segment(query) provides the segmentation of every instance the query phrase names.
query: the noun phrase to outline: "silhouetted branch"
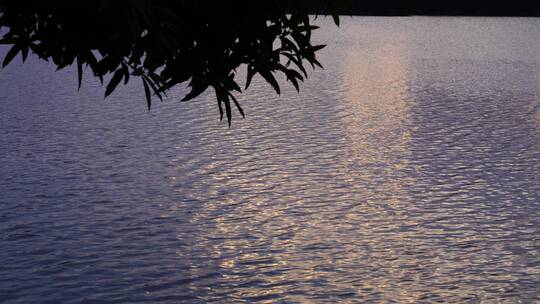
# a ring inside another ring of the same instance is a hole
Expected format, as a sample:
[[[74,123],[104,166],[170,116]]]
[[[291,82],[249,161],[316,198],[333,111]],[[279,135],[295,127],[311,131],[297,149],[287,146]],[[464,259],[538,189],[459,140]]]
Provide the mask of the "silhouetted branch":
[[[2,65],[6,66],[20,53],[25,61],[30,51],[44,60],[51,61],[60,69],[77,63],[78,85],[82,84],[84,66],[103,82],[105,78],[110,79],[106,85],[105,96],[110,95],[121,82],[127,83],[133,77],[141,77],[147,103],[150,110],[153,96],[161,99],[170,88],[187,81],[192,89],[182,100],[190,100],[200,95],[210,87],[214,89],[220,110],[224,108],[229,124],[232,118],[231,101],[243,116],[243,110],[232,93],[242,91],[235,77],[240,66],[247,66],[246,89],[255,74],[260,74],[280,94],[280,88],[275,76],[280,73],[299,90],[299,83],[307,74],[303,63],[320,66],[315,54],[322,46],[312,45],[311,32],[317,28],[311,25],[308,13],[312,8],[312,1],[290,0],[257,1],[247,0],[203,0],[195,1],[143,0],[44,1],[36,0],[6,0],[0,2],[0,29],[7,30],[0,43],[11,45]],[[336,11],[336,1],[326,3],[330,10]]]

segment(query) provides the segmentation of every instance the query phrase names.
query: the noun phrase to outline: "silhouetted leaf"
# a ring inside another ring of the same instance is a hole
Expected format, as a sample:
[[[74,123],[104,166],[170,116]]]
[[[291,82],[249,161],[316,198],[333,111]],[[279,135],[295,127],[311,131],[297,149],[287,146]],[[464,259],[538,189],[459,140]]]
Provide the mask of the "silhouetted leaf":
[[[261,70],[263,71],[259,71],[259,74],[273,87],[277,94],[280,94],[280,88],[278,83],[272,73],[266,70]]]
[[[13,45],[6,55],[3,62],[2,67],[4,67],[8,65],[18,53],[20,50],[20,48],[18,44],[14,44],[16,45]]]
[[[228,97],[225,97],[224,101],[225,105],[226,112],[229,128],[231,125],[232,117],[232,113],[230,103],[230,101]]]
[[[155,95],[162,101],[162,94],[161,96],[160,90],[153,82],[153,81],[150,77],[146,76],[143,76],[146,78],[147,82],[152,90],[153,90]]]
[[[315,45],[317,46],[313,46],[310,48],[310,52],[311,51],[315,52],[320,50],[326,47],[326,45]]]
[[[82,85],[83,73],[83,65],[82,61],[80,57],[77,57],[77,64],[78,82],[78,87],[79,91]]]
[[[124,74],[122,70],[120,69],[116,71],[113,76],[106,88],[105,97],[109,96],[114,90],[120,82]]]
[[[322,64],[315,58],[312,58],[311,61],[312,63],[320,68],[323,68]]]
[[[115,56],[105,56],[98,62],[95,68],[95,72],[99,75],[102,76],[109,72],[115,71],[120,64],[121,63],[119,59],[114,57]]]
[[[192,90],[181,100],[183,101],[187,101],[192,99],[198,96],[204,92],[209,86],[208,84],[204,84],[196,82],[197,83],[192,83]]]
[[[248,66],[247,75],[246,83],[245,88],[246,90],[250,85],[253,77],[256,73],[256,71],[254,67],[250,66]]]
[[[218,110],[219,108],[220,117],[220,121],[224,120],[223,119],[223,113],[222,100],[218,97],[217,96]]]
[[[144,88],[147,105],[149,112],[151,108],[151,94],[150,89],[145,79],[146,78],[142,78],[142,80]]]
[[[340,20],[339,15],[335,14],[332,15],[332,16],[334,23],[338,26],[340,26]]]
[[[281,55],[283,55],[289,59],[291,61],[301,70],[305,77],[306,76],[307,78],[307,72],[300,61],[293,55],[288,53],[284,53]]]
[[[29,47],[28,46],[24,46],[22,47],[21,48],[22,60],[23,64],[26,60],[28,56],[29,51]]]
[[[122,69],[124,80],[124,85],[128,83],[129,81],[130,76],[129,69],[125,64],[122,65]]]
[[[232,99],[235,104],[235,105],[242,116],[244,118],[245,118],[245,114],[242,108],[236,98],[235,98],[233,94],[229,93],[230,98]]]

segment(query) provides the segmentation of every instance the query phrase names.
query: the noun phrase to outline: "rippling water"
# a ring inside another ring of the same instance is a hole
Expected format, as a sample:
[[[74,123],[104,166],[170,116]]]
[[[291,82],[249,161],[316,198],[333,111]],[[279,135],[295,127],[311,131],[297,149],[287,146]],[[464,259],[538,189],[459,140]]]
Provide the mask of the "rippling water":
[[[103,92],[92,79],[77,93],[74,70],[53,73],[54,67],[41,63],[10,66],[0,73],[0,297],[0,302],[23,303],[251,302],[307,303],[388,302],[484,302],[532,303],[540,299],[540,19],[512,18],[345,18],[339,30],[326,20],[316,39],[329,44],[320,56],[327,69],[314,72],[299,94],[290,89],[275,97],[269,86],[260,81],[241,98],[248,114],[244,121],[236,116],[230,129],[219,121],[214,99],[210,95],[191,103],[178,103],[182,88],[147,113],[141,86],[135,82],[104,101]]]

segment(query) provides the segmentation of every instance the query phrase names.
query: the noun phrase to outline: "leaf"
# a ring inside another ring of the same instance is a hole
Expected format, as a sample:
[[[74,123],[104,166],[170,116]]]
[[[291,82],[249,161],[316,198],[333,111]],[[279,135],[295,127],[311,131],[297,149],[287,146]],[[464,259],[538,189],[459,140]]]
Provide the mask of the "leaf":
[[[315,58],[310,59],[312,60],[312,64],[313,64],[321,68],[321,69],[324,68],[320,62]]]
[[[58,66],[57,67],[56,71],[63,69],[72,64],[67,58],[64,58],[60,61],[54,63]]]
[[[243,91],[241,89],[238,85],[234,80],[234,76],[224,79],[224,84],[229,90],[233,90],[239,92]]]
[[[147,76],[142,76],[145,77],[146,77],[147,82],[152,90],[154,91],[154,93],[160,100],[161,101],[163,100],[162,96],[160,92],[160,89],[154,84],[152,79],[151,78]]]
[[[297,91],[298,92],[300,91],[299,84],[296,78],[289,78],[289,80],[293,85]]]
[[[298,52],[298,48],[296,44],[289,39],[285,37],[280,37],[280,38],[282,44],[282,48],[284,48],[288,50],[292,50],[293,51]]]
[[[182,100],[183,101],[187,101],[192,99],[198,96],[204,92],[209,86],[208,84],[204,84],[197,82],[193,82],[191,83],[192,89]]]
[[[296,78],[302,81],[303,81],[304,78],[303,77],[300,73],[293,69],[286,69],[286,73],[288,78]]]
[[[297,59],[294,55],[287,53],[285,53],[281,54],[285,56],[294,63],[301,71],[304,75],[304,76],[308,77],[306,76],[308,75],[306,69],[303,67],[302,62]]]
[[[15,44],[8,52],[5,57],[2,66],[3,68],[9,64],[18,53],[20,50],[20,48],[18,44]]]
[[[218,97],[217,90],[216,91],[216,97],[218,104],[219,111],[220,115],[220,121],[224,120],[223,119],[223,115],[222,100]]]
[[[145,95],[147,103],[148,108],[149,112],[151,108],[151,94],[150,89],[145,79],[146,78],[142,78],[143,85],[144,87]]]
[[[336,13],[334,13],[333,15],[332,13],[332,17],[335,24],[339,27],[340,25],[340,19],[338,14]]]
[[[230,103],[230,101],[227,95],[225,95],[224,101],[225,105],[227,118],[229,127],[231,126],[232,117],[232,113]]]
[[[111,80],[107,86],[105,94],[105,97],[109,96],[114,90],[120,82],[124,74],[121,68],[114,73],[114,74]]]
[[[26,60],[28,56],[29,50],[29,46],[25,45],[27,46],[25,46],[21,48],[22,58],[22,59],[23,64]]]
[[[309,49],[314,52],[315,52],[320,50],[326,47],[326,45],[315,45],[317,46],[313,46]]]
[[[233,94],[229,93],[230,98],[232,99],[235,104],[235,105],[242,116],[244,118],[245,118],[245,114],[242,108],[236,98],[235,98]]]
[[[302,25],[304,26],[300,26],[296,28],[301,32],[303,32],[312,31],[320,28],[319,26],[311,25]]]
[[[273,87],[277,94],[280,94],[280,88],[278,83],[274,76],[270,71],[266,70],[261,70],[263,71],[259,71],[259,74]]]
[[[78,80],[78,89],[80,90],[82,84],[83,74],[83,66],[81,58],[78,55],[77,57],[77,62]]]
[[[120,59],[114,56],[105,56],[96,64],[95,71],[99,76],[102,76],[109,72],[115,71],[118,66],[119,66],[121,62]]]
[[[252,65],[248,66],[247,77],[246,82],[245,89],[247,89],[251,83],[253,77],[256,73],[256,69],[252,66],[250,66]]]
[[[126,85],[129,81],[130,75],[129,70],[127,66],[128,65],[122,64],[122,69],[124,76],[123,74],[124,80],[124,85]]]

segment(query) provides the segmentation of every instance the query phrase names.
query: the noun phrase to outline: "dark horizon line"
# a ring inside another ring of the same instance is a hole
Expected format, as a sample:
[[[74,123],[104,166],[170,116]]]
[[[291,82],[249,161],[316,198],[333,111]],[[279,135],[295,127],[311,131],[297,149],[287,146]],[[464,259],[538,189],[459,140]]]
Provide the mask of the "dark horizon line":
[[[474,16],[507,17],[540,17],[540,0],[437,0],[437,2],[432,0],[350,0],[349,4],[338,12],[340,15],[367,16]],[[324,10],[324,2],[319,2],[322,0],[306,0],[307,7],[312,6],[314,12],[329,12]]]
[[[353,17],[389,17],[416,17],[414,16],[423,17],[501,17],[524,18],[539,18],[540,14],[484,14],[480,13],[476,14],[469,14],[457,13],[453,14],[445,13],[438,14],[408,13],[347,13],[340,13],[339,16],[344,17],[350,16]],[[331,15],[329,14],[323,14],[326,15]]]

